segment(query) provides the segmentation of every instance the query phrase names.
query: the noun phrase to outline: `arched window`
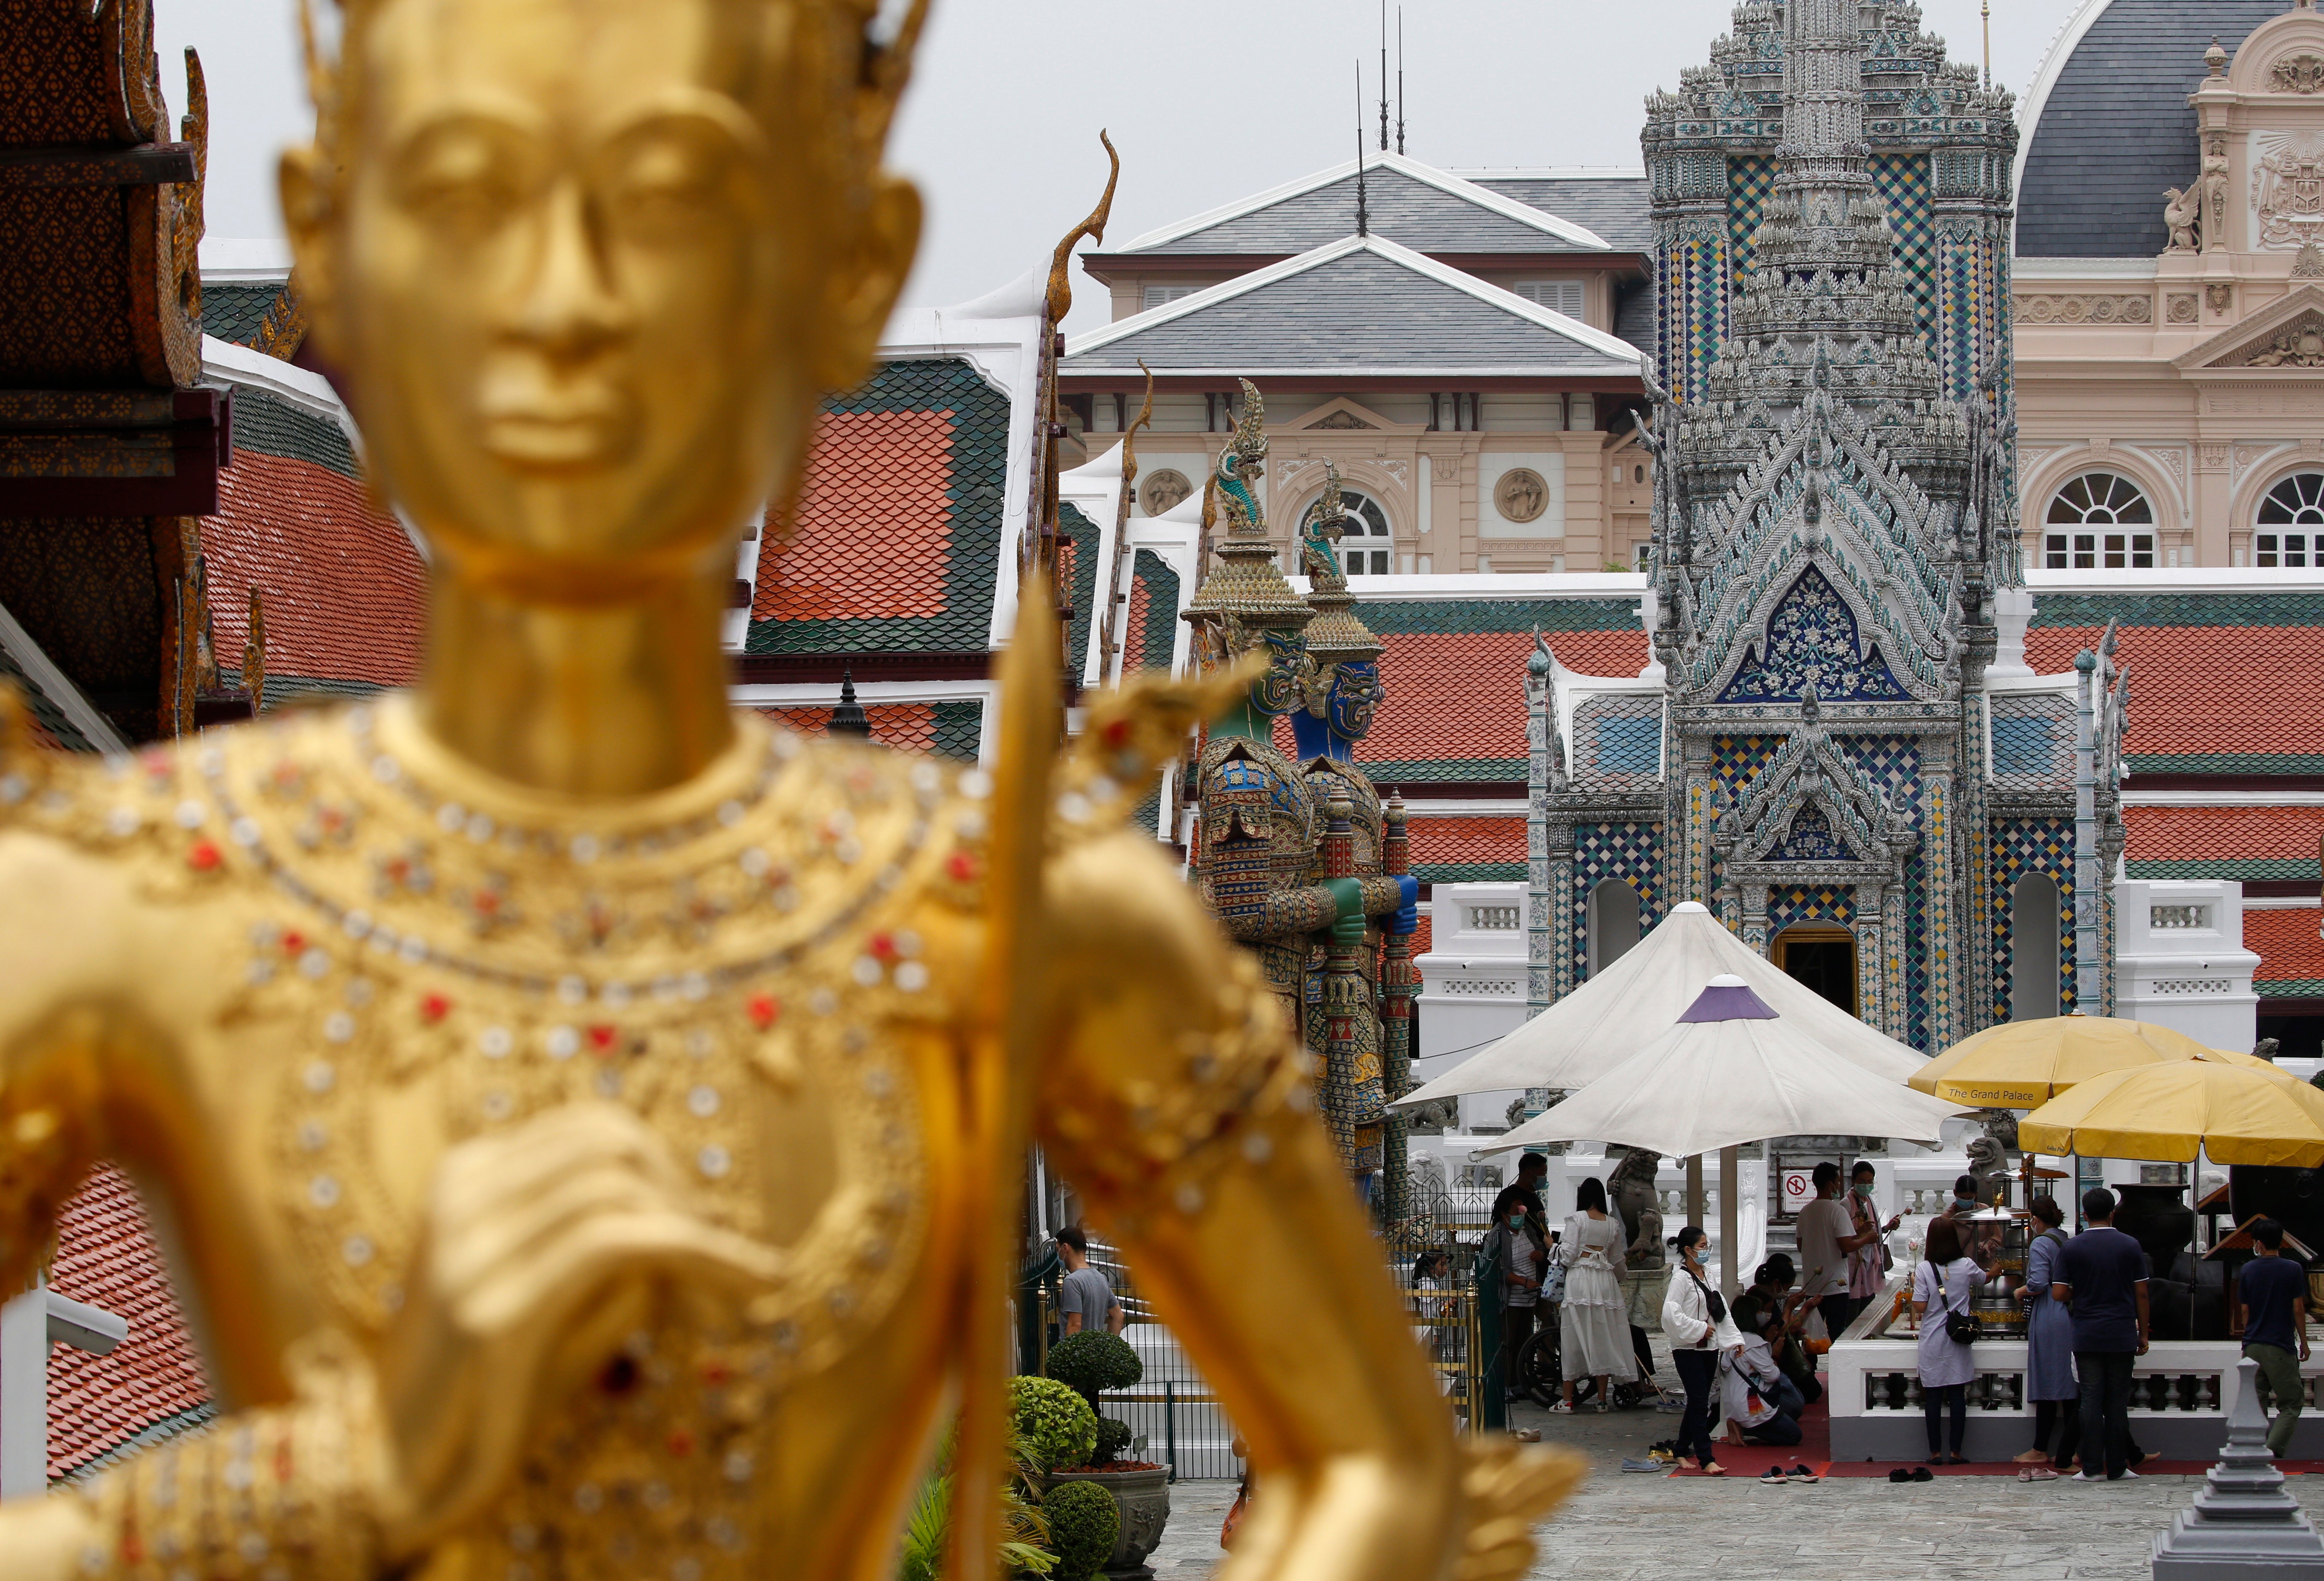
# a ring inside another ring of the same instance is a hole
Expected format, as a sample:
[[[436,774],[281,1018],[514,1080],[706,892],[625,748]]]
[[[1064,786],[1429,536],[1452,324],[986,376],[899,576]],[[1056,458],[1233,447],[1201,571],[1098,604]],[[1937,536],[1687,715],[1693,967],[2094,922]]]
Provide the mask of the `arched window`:
[[[1337,550],[1347,576],[1390,574],[1395,565],[1388,513],[1379,502],[1366,492],[1342,486],[1342,537]],[[1306,510],[1302,531],[1315,522],[1321,508],[1321,498]]]
[[[2013,892],[2011,928],[2011,1019],[2020,1021],[2056,1017],[2060,1012],[2061,905],[2057,884],[2047,875],[2034,873],[2020,880]]]
[[[2045,515],[2045,567],[2051,569],[2151,569],[2155,565],[2153,509],[2136,484],[2116,473],[2096,471],[2073,477],[2053,495]]]
[[[2254,566],[2266,569],[2303,569],[2324,564],[2324,473],[2302,472],[2287,476],[2270,489],[2261,504],[2254,540]]]

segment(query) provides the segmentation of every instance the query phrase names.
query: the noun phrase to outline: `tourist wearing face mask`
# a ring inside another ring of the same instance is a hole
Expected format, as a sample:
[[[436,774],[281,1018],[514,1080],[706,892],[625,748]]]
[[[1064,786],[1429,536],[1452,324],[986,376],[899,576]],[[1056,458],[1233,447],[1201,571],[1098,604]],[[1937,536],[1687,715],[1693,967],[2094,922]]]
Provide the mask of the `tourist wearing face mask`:
[[[1686,1402],[1676,1440],[1676,1452],[1683,1461],[1691,1457],[1709,1475],[1727,1475],[1716,1460],[1709,1431],[1711,1391],[1722,1352],[1739,1350],[1743,1342],[1721,1297],[1711,1287],[1702,1260],[1707,1245],[1707,1234],[1701,1226],[1688,1225],[1670,1242],[1680,1256],[1680,1266],[1667,1287],[1661,1324],[1671,1345],[1674,1364],[1685,1391]]]
[[[1500,1191],[1493,1207],[1493,1228],[1487,1235],[1480,1253],[1501,1274],[1503,1382],[1508,1400],[1517,1398],[1517,1357],[1535,1327],[1550,1248],[1541,1225],[1534,1219],[1525,1188],[1513,1185]]]
[[[1844,1310],[1834,1311],[1835,1303],[1827,1299],[1822,1307],[1829,1333],[1835,1341],[1846,1327],[1884,1289],[1886,1277],[1893,1260],[1885,1244],[1885,1236],[1901,1224],[1901,1216],[1894,1216],[1882,1224],[1873,1199],[1877,1171],[1869,1161],[1858,1160],[1852,1169],[1850,1188],[1845,1198],[1852,1231],[1838,1242],[1847,1259],[1847,1284]]]
[[[1984,1226],[1972,1223],[1972,1216],[1982,1209],[1975,1177],[1965,1173],[1956,1178],[1952,1197],[1944,1210],[1932,1218],[1932,1225],[1939,1219],[1951,1221],[1958,1230],[1963,1253],[1983,1271],[1990,1272],[1994,1248]],[[1998,1225],[1993,1228],[1997,1235]]]

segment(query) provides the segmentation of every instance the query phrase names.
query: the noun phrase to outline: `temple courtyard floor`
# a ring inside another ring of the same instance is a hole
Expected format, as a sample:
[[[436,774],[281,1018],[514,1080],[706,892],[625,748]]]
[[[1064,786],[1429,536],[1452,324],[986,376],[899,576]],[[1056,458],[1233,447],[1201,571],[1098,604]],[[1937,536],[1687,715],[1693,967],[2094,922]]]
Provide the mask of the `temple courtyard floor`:
[[[1600,1470],[1539,1534],[1541,1555],[1531,1576],[1583,1581],[1795,1581],[1803,1576],[1877,1575],[1886,1581],[1959,1581],[1966,1574],[1991,1581],[2126,1581],[2147,1576],[2151,1541],[2192,1498],[2200,1479],[2179,1475],[2112,1484],[2024,1484],[1996,1476],[1942,1477],[1926,1485],[1827,1478],[1818,1484],[1762,1486],[1748,1480],[1677,1478]],[[1171,1521],[1150,1563],[1159,1581],[1193,1581],[1217,1566],[1219,1525],[1235,1493],[1233,1483],[1187,1481],[1173,1487]],[[2289,1485],[2305,1505],[2315,1478],[2297,1477]]]

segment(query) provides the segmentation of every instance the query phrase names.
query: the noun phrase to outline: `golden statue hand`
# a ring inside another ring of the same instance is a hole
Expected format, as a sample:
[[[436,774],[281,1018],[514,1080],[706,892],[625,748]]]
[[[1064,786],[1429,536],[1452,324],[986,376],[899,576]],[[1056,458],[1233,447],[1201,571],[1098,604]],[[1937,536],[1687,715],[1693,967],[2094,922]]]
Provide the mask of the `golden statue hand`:
[[[781,1276],[780,1253],[705,1222],[668,1144],[627,1109],[595,1103],[556,1108],[510,1132],[467,1142],[447,1152],[437,1170],[410,1295],[386,1346],[380,1374],[380,1407],[390,1467],[382,1515],[382,1550],[391,1561],[410,1558],[477,1512],[504,1487],[547,1411],[596,1374],[645,1319],[658,1286],[745,1305]]]

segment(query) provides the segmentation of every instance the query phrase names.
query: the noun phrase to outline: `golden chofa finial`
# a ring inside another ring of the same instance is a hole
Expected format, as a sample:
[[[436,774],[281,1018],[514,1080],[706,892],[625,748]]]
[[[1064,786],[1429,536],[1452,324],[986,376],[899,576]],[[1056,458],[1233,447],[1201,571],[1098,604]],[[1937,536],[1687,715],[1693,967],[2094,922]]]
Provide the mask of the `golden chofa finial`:
[[[1097,207],[1055,246],[1044,301],[1050,324],[1061,324],[1070,310],[1073,299],[1070,280],[1071,251],[1074,244],[1085,236],[1102,243],[1118,182],[1120,162],[1106,132],[1101,129],[1100,141],[1108,154],[1111,167],[1108,180]]]

